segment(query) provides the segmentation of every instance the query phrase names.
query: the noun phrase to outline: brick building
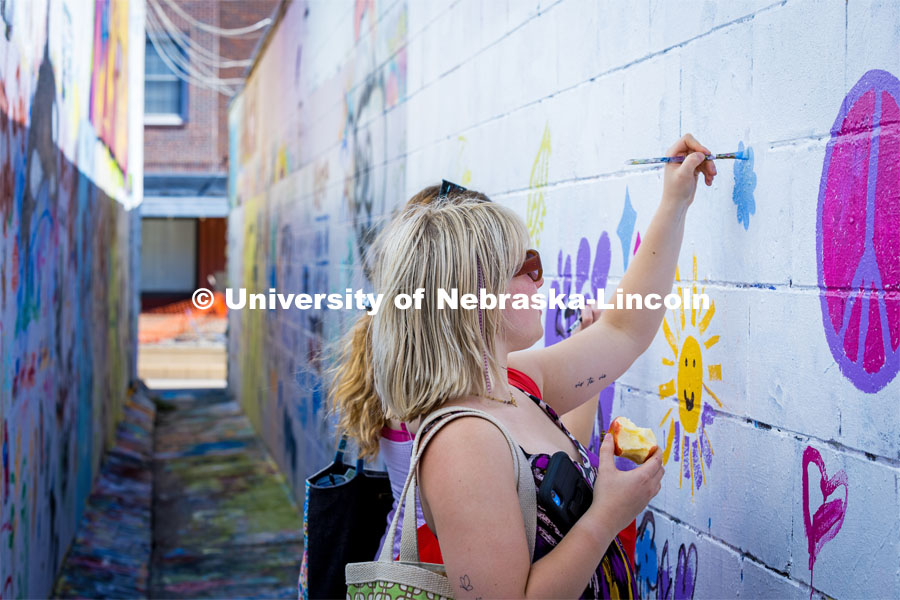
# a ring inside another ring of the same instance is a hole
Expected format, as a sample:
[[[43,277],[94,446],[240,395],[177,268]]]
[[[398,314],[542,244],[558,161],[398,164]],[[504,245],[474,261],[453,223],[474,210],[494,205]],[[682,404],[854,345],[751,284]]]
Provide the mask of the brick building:
[[[231,94],[239,89],[250,59],[268,27],[237,36],[223,35],[221,31],[246,28],[274,14],[280,0],[147,0],[144,159],[144,201],[142,205],[142,265],[141,302],[144,309],[189,297],[196,287],[211,287],[210,275],[221,283],[225,262],[228,152],[227,109]]]

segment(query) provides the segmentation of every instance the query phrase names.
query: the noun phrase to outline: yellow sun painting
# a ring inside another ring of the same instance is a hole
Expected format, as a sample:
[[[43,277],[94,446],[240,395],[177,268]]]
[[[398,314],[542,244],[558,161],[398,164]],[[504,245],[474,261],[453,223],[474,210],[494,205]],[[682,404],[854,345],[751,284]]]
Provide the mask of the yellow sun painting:
[[[671,407],[660,422],[660,428],[668,419],[668,429],[662,463],[667,464],[671,457],[679,469],[679,487],[688,479],[692,496],[695,488],[699,489],[706,479],[714,454],[708,435],[708,428],[713,422],[715,412],[712,403],[721,408],[723,404],[711,387],[712,382],[722,381],[722,364],[711,364],[710,356],[721,336],[711,334],[710,326],[715,314],[715,304],[711,299],[707,308],[694,308],[695,302],[671,310],[663,321],[663,331],[672,355],[662,357],[662,365],[675,368],[673,378],[658,387],[661,400],[677,399],[677,409]],[[683,298],[689,286],[691,299],[698,294],[697,273],[697,259],[694,255],[692,281],[683,283],[676,267],[677,294]],[[705,287],[698,293],[705,294]]]

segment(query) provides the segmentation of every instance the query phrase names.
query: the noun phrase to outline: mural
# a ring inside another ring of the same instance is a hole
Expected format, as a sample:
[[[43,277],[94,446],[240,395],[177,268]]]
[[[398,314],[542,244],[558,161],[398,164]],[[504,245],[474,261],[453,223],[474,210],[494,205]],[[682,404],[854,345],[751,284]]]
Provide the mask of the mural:
[[[819,187],[817,233],[818,282],[821,292],[822,319],[828,345],[843,374],[861,391],[873,393],[883,389],[900,371],[900,179],[897,166],[900,159],[900,136],[895,125],[900,119],[900,81],[887,71],[873,70],[863,75],[845,98],[832,127]]]
[[[130,126],[128,102],[117,99],[115,137],[102,138],[87,100],[99,91],[100,74],[90,69],[91,39],[78,28],[94,20],[117,23],[118,63],[108,73],[124,78],[127,71],[128,18],[103,5],[84,11],[84,3],[35,1],[15,8],[10,1],[0,7],[6,27],[0,43],[0,141],[0,358],[0,534],[0,598],[46,597],[81,516],[105,445],[110,442],[121,413],[128,382],[133,379],[136,282],[131,270],[137,240],[131,235],[139,215],[115,199],[127,200],[129,192],[108,182],[122,181]],[[108,156],[116,143],[122,167],[110,175]],[[111,145],[97,144],[98,137]]]
[[[900,82],[884,69],[895,64],[897,8],[889,3],[864,11],[842,5],[815,13],[829,28],[803,28],[810,9],[801,2],[703,11],[689,33],[679,26],[680,11],[650,10],[649,36],[628,42],[632,14],[590,10],[574,0],[562,0],[538,11],[512,2],[503,10],[472,13],[461,6],[370,0],[318,3],[296,0],[286,5],[243,89],[229,107],[229,284],[253,291],[332,292],[371,287],[371,244],[398,207],[422,186],[446,177],[517,208],[544,257],[546,292],[586,294],[618,283],[646,234],[664,182],[662,168],[622,166],[628,156],[654,156],[686,130],[705,143],[720,134],[750,158],[726,165],[720,160],[717,186],[701,186],[688,215],[673,293],[712,291],[708,308],[667,311],[651,351],[597,397],[595,437],[617,413],[655,427],[667,469],[664,488],[638,520],[638,578],[645,598],[805,596],[815,568],[814,596],[854,597],[853,580],[862,578],[887,596],[900,597],[895,573],[900,554],[895,461],[900,451],[894,419],[900,366]],[[301,501],[304,478],[328,462],[335,444],[324,389],[333,344],[360,315],[354,311],[230,311],[229,316],[229,381]],[[45,307],[46,282],[7,275],[7,298],[23,298],[22,323],[34,323]],[[576,311],[551,309],[542,314],[545,346],[570,337]],[[715,54],[727,62],[725,75],[701,89],[688,71]],[[850,481],[871,491],[872,507],[861,519],[845,501]],[[22,245],[9,247],[18,261],[41,262],[42,254]],[[748,271],[748,254],[764,253],[765,275]],[[7,461],[16,469],[16,432],[10,423]],[[31,388],[29,352],[15,385]],[[804,345],[822,327],[828,350]],[[750,110],[727,110],[728,100],[752,98]],[[856,579],[825,565],[831,563],[855,565]],[[549,202],[551,187],[566,194],[566,202]],[[51,231],[34,228],[35,246]],[[535,50],[535,38],[560,42]],[[36,388],[42,354],[34,353]],[[21,493],[10,479],[9,503]],[[15,331],[15,318],[1,330]]]
[[[266,54],[259,60],[229,112],[229,146],[235,159],[230,166],[229,282],[247,287],[248,292],[288,289],[296,293],[337,292],[370,285],[372,242],[405,195],[405,129],[407,8],[405,3],[355,2],[341,43],[346,52],[333,56],[331,76],[314,84],[309,79],[321,71],[303,48],[310,23],[341,6],[290,4],[271,36]],[[325,400],[325,359],[334,343],[358,314],[324,309],[307,311],[229,312],[229,385],[240,390],[244,407],[301,500],[304,479],[333,456],[332,427]],[[286,91],[274,100],[265,91],[278,88]],[[457,160],[462,162],[466,139],[461,139]],[[315,126],[313,116],[320,115],[328,127]],[[313,153],[311,148],[332,147],[328,153]],[[469,170],[459,161],[463,176]]]
[[[387,23],[380,24],[381,30],[374,28],[376,9],[374,0],[357,0],[354,20],[356,43],[359,39],[363,19],[369,19],[371,32],[360,46],[349,76],[357,70],[366,73],[362,84],[350,87],[345,93],[345,121],[341,141],[341,161],[344,167],[344,198],[346,210],[350,217],[355,237],[356,251],[366,279],[371,279],[371,262],[369,250],[382,226],[384,218],[403,198],[389,196],[389,190],[404,189],[404,166],[398,163],[388,164],[389,157],[402,153],[405,146],[405,127],[395,131],[388,128],[387,113],[402,114],[404,107],[395,108],[406,95],[406,8],[404,4]],[[382,46],[390,58],[380,69],[373,61]]]
[[[666,441],[662,456],[665,465],[671,457],[680,472],[679,487],[686,478],[693,497],[694,489],[700,489],[706,477],[706,470],[710,468],[714,453],[707,429],[714,421],[715,409],[704,396],[713,400],[719,409],[724,405],[710,387],[711,383],[722,379],[722,365],[718,363],[711,364],[710,353],[721,337],[708,330],[715,314],[715,303],[711,301],[708,309],[683,306],[671,311],[663,321],[662,329],[672,356],[662,358],[662,365],[675,368],[675,376],[659,386],[659,396],[663,401],[674,397],[677,403],[677,413],[674,407],[668,409],[660,423],[662,427],[668,420],[668,433],[663,436]],[[682,298],[689,288],[691,297],[697,294],[697,259],[694,255],[691,285],[682,284],[679,271],[676,267],[676,291]],[[703,286],[698,293],[705,294],[707,289]],[[704,355],[707,355],[707,364],[704,370]]]
[[[112,0],[96,0],[94,16],[93,60],[90,107],[90,118],[100,138],[107,146],[120,167],[125,171],[127,166],[128,136],[128,17],[129,3]]]
[[[672,571],[669,556],[669,540],[665,540],[661,552],[656,542],[656,527],[654,515],[651,511],[646,511],[640,519],[637,531],[637,538],[635,550],[635,568],[640,598],[655,598],[659,600],[684,600],[693,598],[698,574],[698,551],[693,543],[686,547],[683,543],[679,546],[674,574]]]

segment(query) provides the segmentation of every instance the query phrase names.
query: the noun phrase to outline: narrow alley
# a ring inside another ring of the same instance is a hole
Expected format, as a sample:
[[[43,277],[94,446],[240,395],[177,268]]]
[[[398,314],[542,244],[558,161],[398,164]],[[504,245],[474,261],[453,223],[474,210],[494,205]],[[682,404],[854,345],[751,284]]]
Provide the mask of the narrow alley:
[[[390,515],[405,515],[407,540],[422,533],[426,575],[447,596],[519,596],[538,588],[547,597],[733,598],[900,599],[900,0],[19,0],[0,0],[0,600],[59,598],[319,598],[413,589],[387,565],[345,566],[401,554],[402,536],[389,540]],[[432,527],[398,496],[411,473],[417,425],[445,406],[481,407],[507,425],[530,455],[538,513],[519,536],[511,487],[480,428],[428,456],[448,477],[416,476]],[[588,517],[601,532],[622,534],[587,548],[563,539],[575,518]],[[626,435],[611,454],[601,441],[611,428]],[[429,481],[453,482],[429,504]]]
[[[301,515],[275,465],[237,403],[220,389],[158,392],[136,391],[126,404],[126,416],[118,431],[116,446],[110,452],[56,586],[55,597],[274,598],[295,597],[303,540]]]
[[[153,533],[154,542],[151,571],[150,596],[171,598],[190,597],[294,597],[302,549],[302,519],[277,468],[236,401],[229,400],[222,391],[163,395],[158,409],[154,464]]]

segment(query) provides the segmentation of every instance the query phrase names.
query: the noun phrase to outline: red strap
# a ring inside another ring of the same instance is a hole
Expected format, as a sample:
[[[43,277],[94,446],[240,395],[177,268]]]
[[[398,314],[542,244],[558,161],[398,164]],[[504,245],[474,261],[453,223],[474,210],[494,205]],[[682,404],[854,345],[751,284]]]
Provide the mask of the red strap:
[[[542,400],[542,395],[540,390],[534,381],[526,374],[518,370],[511,368],[507,368],[508,376],[508,380],[513,386]]]
[[[443,560],[438,541],[426,523],[417,529],[417,536],[420,560],[422,562],[437,564],[443,564]],[[634,570],[634,560],[636,541],[636,521],[631,521],[633,522],[620,532],[617,536],[625,551],[627,559],[631,565],[632,570]],[[394,558],[399,561],[399,554]]]
[[[428,524],[424,524],[417,529],[417,536],[420,562],[436,564],[443,564],[443,560],[438,541],[427,525]],[[399,553],[394,559],[399,561]]]
[[[620,532],[617,536],[625,551],[627,557],[631,565],[632,570],[635,570],[634,560],[637,534],[636,527],[636,521],[632,521],[627,527]]]

